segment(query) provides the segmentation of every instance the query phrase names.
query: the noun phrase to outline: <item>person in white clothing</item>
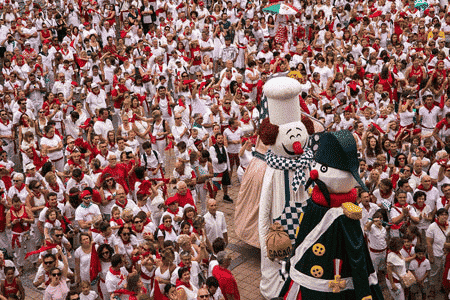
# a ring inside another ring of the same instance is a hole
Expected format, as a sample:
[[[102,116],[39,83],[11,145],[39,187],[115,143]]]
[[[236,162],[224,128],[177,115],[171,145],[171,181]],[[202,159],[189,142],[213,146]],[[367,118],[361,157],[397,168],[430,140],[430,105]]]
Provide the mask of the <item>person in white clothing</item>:
[[[90,190],[84,190],[79,196],[83,201],[77,208],[75,212],[75,221],[78,222],[78,226],[80,227],[83,232],[87,232],[92,226],[94,217],[101,215],[99,207],[95,204],[91,203],[92,197]]]
[[[93,83],[91,86],[92,92],[89,93],[86,98],[86,110],[92,119],[95,115],[97,110],[101,108],[107,108],[106,101],[106,95],[105,91],[100,89],[97,83]]]
[[[391,296],[395,300],[405,300],[404,290],[400,282],[401,278],[399,278],[407,273],[404,257],[401,256],[400,251],[403,246],[403,239],[399,237],[395,237],[390,240],[389,246],[390,251],[387,257],[387,273],[386,284]]]
[[[99,116],[94,124],[94,127],[93,127],[95,134],[102,136],[103,138],[107,140],[107,136],[109,131],[114,131],[114,128],[112,122],[108,119],[109,113],[108,109],[104,108],[100,108],[98,112],[99,112]]]
[[[49,159],[55,167],[58,172],[63,172],[64,168],[64,160],[63,143],[60,137],[55,134],[55,130],[54,126],[46,125],[44,129],[45,136],[41,140],[42,148],[45,148]]]
[[[368,221],[364,228],[368,238],[370,255],[375,271],[379,271],[385,262],[387,245],[387,233],[386,229],[382,226],[382,214],[380,210],[373,214],[373,219]]]
[[[450,229],[447,222],[449,213],[444,208],[440,208],[436,213],[436,221],[432,223],[426,231],[427,249],[428,258],[431,264],[430,279],[430,283],[431,289],[430,296],[435,295],[436,291],[439,291],[442,284],[442,272],[443,274],[445,260],[444,245],[446,242],[447,235],[450,233]]]
[[[216,200],[212,198],[208,200],[207,206],[208,212],[204,215],[205,221],[205,229],[208,240],[212,243],[218,238],[223,238],[226,244],[228,244],[227,224],[226,223],[225,217],[223,212],[217,211],[218,206]]]
[[[125,287],[127,283],[127,277],[129,273],[124,266],[125,266],[125,262],[122,258],[122,255],[118,254],[114,254],[111,259],[111,266],[109,270],[106,275],[105,283],[108,293],[112,294],[113,292],[117,290]]]

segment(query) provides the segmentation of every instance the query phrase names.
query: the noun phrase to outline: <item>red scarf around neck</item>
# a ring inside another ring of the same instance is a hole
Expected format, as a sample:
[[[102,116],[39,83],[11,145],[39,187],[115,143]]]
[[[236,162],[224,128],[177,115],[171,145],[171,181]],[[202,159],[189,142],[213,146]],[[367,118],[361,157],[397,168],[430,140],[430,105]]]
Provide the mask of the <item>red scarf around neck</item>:
[[[418,263],[418,267],[420,267],[421,263],[423,263],[425,261],[426,257],[424,255],[420,260],[416,255],[416,258],[414,259],[416,259]]]
[[[163,231],[165,231],[169,233],[173,232],[172,231],[172,226],[173,228],[172,224],[170,227],[166,227],[164,224],[160,224],[158,228]]]
[[[340,207],[342,203],[349,202],[356,203],[357,195],[357,191],[356,189],[352,189],[351,191],[347,193],[337,194],[331,194],[330,192],[330,206],[328,203],[325,197],[322,193],[317,185],[316,185],[313,190],[311,197],[313,201],[317,204],[327,207]]]
[[[124,223],[122,219],[117,219],[117,220],[112,217],[112,218],[109,220],[114,222],[116,223],[120,226],[123,226]]]
[[[126,198],[125,197],[125,201],[124,204],[122,204],[117,200],[116,199],[115,204],[123,209],[125,209],[126,205],[127,207],[127,202],[128,202]]]
[[[419,207],[417,203],[414,203],[413,206],[417,209],[422,212],[423,210],[426,206],[424,203],[423,207]]]
[[[448,222],[447,221],[443,224],[439,222],[438,218],[435,218],[435,221],[439,226],[446,227],[448,226]]]
[[[427,192],[431,190],[433,186],[431,184],[430,187],[427,189],[426,190],[422,184],[421,183],[417,188],[417,189]]]
[[[191,290],[192,289],[190,283],[186,283],[182,281],[179,279],[177,279],[176,282],[176,286],[178,287],[180,286],[184,286]]]

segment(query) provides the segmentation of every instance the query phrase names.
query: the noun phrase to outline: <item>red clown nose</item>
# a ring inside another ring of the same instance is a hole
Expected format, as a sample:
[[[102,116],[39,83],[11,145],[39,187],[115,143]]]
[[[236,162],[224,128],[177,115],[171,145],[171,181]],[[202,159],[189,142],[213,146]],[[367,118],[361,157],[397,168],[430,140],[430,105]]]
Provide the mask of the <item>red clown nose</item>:
[[[293,144],[293,148],[294,152],[296,155],[300,155],[304,152],[300,142],[294,142]]]

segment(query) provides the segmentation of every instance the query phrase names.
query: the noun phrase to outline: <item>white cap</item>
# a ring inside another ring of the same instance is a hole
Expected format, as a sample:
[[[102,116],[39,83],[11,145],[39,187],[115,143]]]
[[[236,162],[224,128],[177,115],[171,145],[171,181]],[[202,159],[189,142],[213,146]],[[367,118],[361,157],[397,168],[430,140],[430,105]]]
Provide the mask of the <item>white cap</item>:
[[[32,163],[30,163],[26,165],[25,170],[31,170],[36,168],[34,164]]]
[[[98,87],[98,84],[96,83],[92,83],[91,86],[92,90],[93,89]]]
[[[297,122],[301,120],[301,109],[299,101],[299,95],[301,91],[300,83],[296,80],[288,77],[276,77],[266,82],[263,89],[264,93],[267,98],[269,117],[270,122],[275,125],[280,125],[293,122]]]

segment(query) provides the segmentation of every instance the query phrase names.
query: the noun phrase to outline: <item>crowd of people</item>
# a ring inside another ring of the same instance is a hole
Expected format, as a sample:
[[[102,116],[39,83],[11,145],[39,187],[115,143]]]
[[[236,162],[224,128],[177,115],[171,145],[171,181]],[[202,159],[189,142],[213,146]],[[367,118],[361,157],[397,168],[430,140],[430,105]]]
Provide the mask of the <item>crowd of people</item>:
[[[370,191],[359,191],[359,201],[364,213],[361,222],[375,268],[394,299],[434,296],[440,290],[450,291],[449,227],[450,189],[450,114],[449,83],[450,17],[448,1],[429,0],[426,11],[414,9],[414,1],[358,0],[287,0],[283,2],[299,10],[297,15],[268,14],[262,10],[273,1],[151,1],[147,0],[105,1],[27,1],[0,0],[0,52],[3,80],[0,90],[0,248],[0,299],[25,299],[25,293],[20,279],[27,261],[34,265],[34,287],[44,290],[44,299],[165,299],[176,300],[211,299],[240,300],[236,281],[229,270],[230,257],[225,250],[228,243],[227,226],[223,212],[218,211],[218,201],[232,205],[228,186],[238,185],[251,159],[262,114],[262,88],[269,77],[296,70],[302,90],[299,100],[303,110],[323,123],[328,131],[352,130],[359,149],[361,177]],[[417,283],[405,289],[402,279],[409,269]]]

